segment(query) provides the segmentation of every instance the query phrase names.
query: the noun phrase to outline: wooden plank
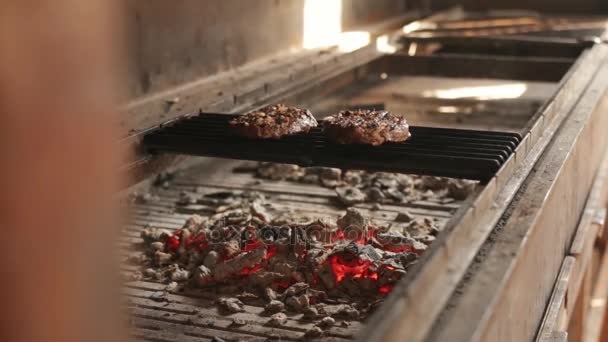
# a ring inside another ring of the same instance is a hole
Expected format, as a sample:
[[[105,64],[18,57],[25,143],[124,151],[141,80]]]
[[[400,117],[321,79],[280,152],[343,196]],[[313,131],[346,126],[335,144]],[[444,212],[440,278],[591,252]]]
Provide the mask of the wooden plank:
[[[582,281],[580,285],[581,288],[577,297],[571,296],[569,292],[569,300],[575,301],[574,308],[569,319],[567,330],[569,332],[570,342],[584,342],[584,331],[586,323],[588,307],[589,307],[590,291],[590,280],[591,270],[587,269],[584,273]]]
[[[559,316],[566,304],[566,297],[568,293],[568,289],[576,261],[576,258],[569,256],[564,259],[564,260],[554,288],[553,293],[549,301],[548,308],[544,320],[541,324],[541,328],[536,340],[538,342],[551,342],[555,332],[559,330]]]
[[[608,252],[604,251],[598,270],[599,271],[593,291],[585,329],[585,342],[593,342],[600,341],[603,325],[607,307],[606,303],[608,296]]]

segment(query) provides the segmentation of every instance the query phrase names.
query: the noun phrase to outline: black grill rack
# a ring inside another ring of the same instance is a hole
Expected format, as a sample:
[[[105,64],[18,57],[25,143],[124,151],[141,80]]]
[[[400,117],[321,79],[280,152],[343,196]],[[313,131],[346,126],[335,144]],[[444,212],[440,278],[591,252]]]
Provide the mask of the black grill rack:
[[[305,134],[273,140],[248,139],[236,136],[231,133],[228,122],[236,115],[203,113],[196,116],[187,117],[152,130],[143,137],[144,147],[151,153],[163,152],[234,159],[297,164],[303,166],[323,166],[347,169],[357,169],[470,179],[484,181],[490,180],[515,150],[522,138],[517,134],[511,133],[410,126],[411,137],[408,141],[401,143],[387,143],[380,146],[358,145],[342,145],[331,142],[326,139],[320,126]]]

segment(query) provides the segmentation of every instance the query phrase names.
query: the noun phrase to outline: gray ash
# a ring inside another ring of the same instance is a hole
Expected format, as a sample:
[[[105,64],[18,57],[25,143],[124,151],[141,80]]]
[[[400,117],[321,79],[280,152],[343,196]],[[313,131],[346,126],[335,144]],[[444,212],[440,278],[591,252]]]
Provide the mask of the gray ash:
[[[475,183],[431,177],[421,177],[387,173],[373,173],[325,168],[302,168],[288,164],[259,164],[255,172],[259,178],[316,184],[336,191],[337,197],[347,209],[334,221],[301,215],[275,205],[263,195],[254,191],[182,192],[176,202],[175,211],[185,213],[197,212],[202,205],[213,213],[203,216],[191,215],[177,232],[148,226],[142,233],[146,254],[129,259],[142,265],[141,270],[130,276],[130,280],[150,280],[170,284],[167,292],[200,289],[218,294],[217,306],[227,314],[241,312],[250,301],[266,307],[262,315],[268,318],[268,325],[284,325],[285,313],[299,313],[316,324],[309,335],[324,335],[324,330],[336,324],[336,318],[342,326],[349,321],[366,319],[433,241],[439,230],[434,221],[415,217],[404,211],[388,227],[376,224],[371,218],[350,205],[358,203],[390,203],[419,200],[430,197],[462,199],[473,189]]]
[[[442,200],[450,199],[457,200],[465,200],[474,189],[477,182],[465,180],[426,176],[407,175],[396,173],[356,171],[352,170],[344,171],[339,169],[319,167],[311,167],[305,168],[295,165],[271,163],[260,163],[252,170],[259,178],[273,180],[284,180],[308,184],[314,184],[335,190],[337,199],[346,206],[364,202],[379,203],[396,203],[412,201],[433,199]]]
[[[350,208],[334,223],[322,221],[302,222],[274,221],[279,215],[260,214],[262,208],[273,209],[260,194],[240,193],[238,202],[226,197],[224,201],[233,202],[229,209],[224,209],[209,218],[194,215],[185,222],[183,228],[170,234],[163,230],[150,228],[143,231],[148,258],[144,263],[141,278],[181,284],[190,288],[214,289],[231,297],[221,297],[217,305],[228,314],[243,311],[243,300],[266,300],[266,313],[273,316],[270,324],[282,324],[282,312],[302,313],[311,320],[326,320],[318,327],[330,327],[330,317],[358,320],[366,317],[373,309],[364,304],[383,299],[417,257],[425,249],[425,245],[397,231],[389,234],[356,209]],[[349,304],[335,305],[336,301]]]

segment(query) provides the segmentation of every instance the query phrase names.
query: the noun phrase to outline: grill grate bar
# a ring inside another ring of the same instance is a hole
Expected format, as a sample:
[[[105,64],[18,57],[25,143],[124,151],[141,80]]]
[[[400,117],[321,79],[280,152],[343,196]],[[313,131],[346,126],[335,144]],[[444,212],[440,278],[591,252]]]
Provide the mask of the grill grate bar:
[[[411,126],[412,138],[403,143],[387,143],[381,146],[355,145],[339,145],[326,140],[321,128],[317,127],[307,134],[287,137],[275,140],[256,140],[238,137],[230,134],[228,121],[235,117],[234,115],[204,113],[197,116],[186,118],[161,127],[144,136],[144,144],[150,152],[165,152],[236,159],[298,164],[305,166],[321,166],[382,171],[472,179],[486,181],[492,177],[515,150],[521,139],[518,134],[512,133]]]

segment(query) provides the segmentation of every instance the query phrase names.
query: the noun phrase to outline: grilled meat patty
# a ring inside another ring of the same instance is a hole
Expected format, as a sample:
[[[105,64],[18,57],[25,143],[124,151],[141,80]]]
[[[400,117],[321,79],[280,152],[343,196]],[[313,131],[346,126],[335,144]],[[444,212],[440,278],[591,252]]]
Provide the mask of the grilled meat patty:
[[[230,121],[230,128],[237,134],[244,137],[262,139],[277,139],[286,136],[302,133],[306,133],[312,128],[317,126],[317,122],[309,110],[293,107],[289,107],[282,104],[278,104],[244,114]]]
[[[345,110],[324,119],[324,130],[327,137],[333,141],[342,144],[365,144],[377,146],[387,142],[401,142],[407,140],[410,136],[408,123],[404,117],[394,115],[386,111],[364,110]]]

